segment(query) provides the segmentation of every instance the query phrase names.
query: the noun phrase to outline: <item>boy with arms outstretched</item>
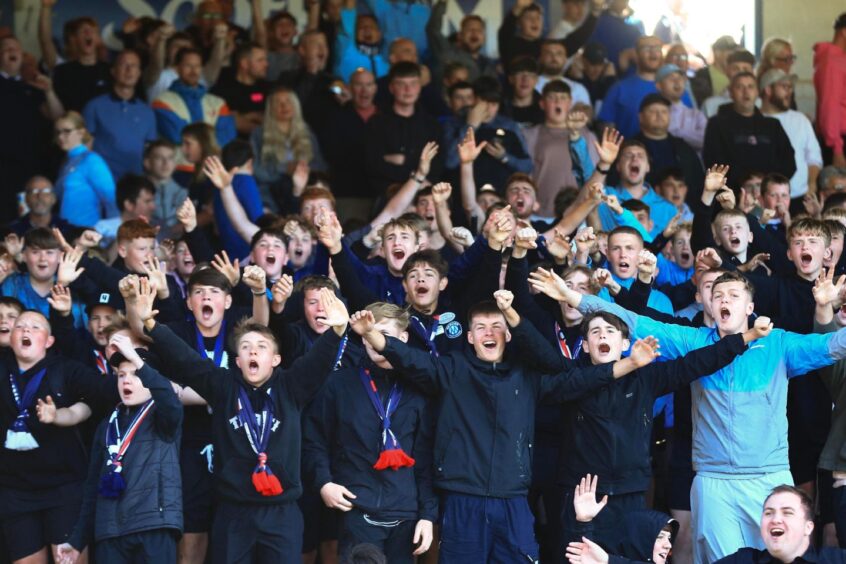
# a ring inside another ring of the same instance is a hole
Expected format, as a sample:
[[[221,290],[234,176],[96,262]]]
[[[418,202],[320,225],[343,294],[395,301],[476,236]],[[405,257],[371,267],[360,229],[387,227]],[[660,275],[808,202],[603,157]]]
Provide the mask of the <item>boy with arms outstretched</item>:
[[[168,377],[181,385],[189,386],[207,401],[212,410],[212,436],[216,461],[215,488],[218,504],[211,531],[213,562],[294,562],[300,559],[302,540],[302,516],[295,502],[302,492],[300,476],[301,411],[317,392],[342,354],[348,316],[345,306],[327,289],[320,292],[327,316],[320,322],[333,328],[319,338],[309,352],[286,370],[278,369],[281,359],[273,333],[264,326],[250,323],[240,325],[233,334],[236,370],[220,368],[161,324],[156,323],[151,301],[156,291],[142,278],[138,294],[128,307],[128,314],[141,322],[153,341],[152,350],[170,362]]]
[[[439,560],[443,564],[491,561],[535,561],[538,557],[538,548],[534,538],[533,519],[526,497],[531,479],[531,458],[536,404],[540,401],[564,402],[605,384],[651,362],[658,355],[653,342],[636,342],[632,356],[616,363],[579,371],[567,370],[561,358],[528,322],[523,321],[511,305],[513,297],[507,290],[494,293],[497,303],[485,302],[470,308],[467,339],[473,349],[436,356],[413,348],[376,330],[374,317],[370,311],[357,312],[352,319],[352,329],[395,367],[401,379],[438,398],[440,403],[434,451],[435,485],[444,492]],[[506,355],[506,344],[514,338],[519,349]]]

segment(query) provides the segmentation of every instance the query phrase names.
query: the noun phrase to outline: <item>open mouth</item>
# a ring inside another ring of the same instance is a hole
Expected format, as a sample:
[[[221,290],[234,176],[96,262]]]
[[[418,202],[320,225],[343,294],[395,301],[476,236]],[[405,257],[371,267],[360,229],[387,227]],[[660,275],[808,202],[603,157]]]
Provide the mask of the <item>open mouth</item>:
[[[273,255],[267,255],[266,259],[266,263],[269,265],[274,265],[276,261],[276,257]]]
[[[667,552],[659,552],[659,557],[660,557],[666,561],[667,556],[668,558],[669,553]]]
[[[94,39],[90,37],[86,37],[88,38],[85,38],[84,43],[86,47],[92,47],[94,44]]]
[[[813,258],[809,253],[802,253],[800,258],[802,266],[805,267],[809,266],[812,262]]]
[[[627,262],[622,262],[618,263],[618,269],[623,270],[627,270],[630,268],[630,264]]]
[[[686,252],[682,252],[680,256],[680,260],[683,262],[685,262],[689,261],[691,257],[690,253]]]
[[[395,259],[400,260],[404,259],[406,255],[405,250],[400,248],[397,248],[392,251],[392,255]]]
[[[320,315],[318,317],[317,315],[314,319],[317,325],[322,325],[322,321],[323,322],[327,319],[326,316]]]
[[[304,253],[302,249],[295,249],[293,252],[293,253],[296,258],[300,258],[302,257]]]
[[[598,350],[600,354],[606,354],[610,353],[611,349],[610,345],[606,343],[602,343],[598,346]]]
[[[214,312],[213,308],[209,305],[204,305],[201,309],[201,315],[204,320],[209,320],[212,316]]]
[[[132,389],[130,388],[123,388],[121,394],[125,397],[131,397],[133,393]]]
[[[12,333],[11,332],[11,328],[12,327],[3,325],[4,326],[0,326],[0,334],[4,335]]]
[[[419,286],[417,287],[416,287],[414,291],[417,296],[422,296],[426,295],[429,291],[429,289],[425,287]]]
[[[187,258],[183,260],[183,266],[185,267],[189,267],[194,266],[194,262],[193,259],[191,259]]]
[[[257,374],[259,367],[259,363],[255,360],[250,360],[248,364],[248,370],[249,374],[253,375]]]
[[[21,340],[21,345],[25,347],[27,347],[31,346],[32,342],[30,338],[28,337],[23,337]]]
[[[482,342],[482,344],[483,348],[489,351],[494,351],[496,348],[496,341],[492,340],[487,340]]]
[[[729,242],[732,247],[736,247],[740,246],[741,242],[739,238],[737,237],[730,237]]]
[[[630,165],[629,170],[630,174],[635,175],[639,174],[642,168],[638,165]]]
[[[730,310],[724,307],[719,310],[720,319],[724,321],[728,320],[730,318],[731,314]]]
[[[769,530],[770,535],[774,537],[780,537],[784,535],[786,531],[782,528],[778,527],[774,527]]]

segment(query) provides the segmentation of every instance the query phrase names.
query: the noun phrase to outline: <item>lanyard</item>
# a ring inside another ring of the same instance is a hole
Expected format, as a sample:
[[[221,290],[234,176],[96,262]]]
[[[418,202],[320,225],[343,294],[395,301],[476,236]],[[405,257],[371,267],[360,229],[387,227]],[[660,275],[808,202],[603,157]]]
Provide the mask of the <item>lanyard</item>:
[[[110,371],[108,363],[104,355],[99,350],[95,348],[93,352],[95,359],[96,364],[99,371],[102,375],[109,375]]]
[[[557,321],[555,323],[555,328],[556,338],[558,342],[560,351],[564,358],[571,359],[578,357],[581,351],[582,341],[581,337],[576,340],[575,345],[571,348],[568,344],[564,333],[560,327]]]
[[[222,359],[224,351],[225,333],[226,325],[225,320],[222,320],[219,332],[215,339],[213,358],[215,366],[221,367]],[[197,347],[198,352],[203,356],[207,356],[207,352],[205,346],[204,338],[195,321],[195,331]]]
[[[125,435],[121,435],[118,419],[118,414],[121,406],[119,405],[113,412],[110,417],[106,435],[106,447],[110,456],[109,464],[117,467],[115,471],[120,471],[121,462],[133,439],[141,424],[148,415],[154,404],[154,400],[150,399],[140,409],[131,422],[126,431]]]
[[[394,383],[388,395],[385,405],[379,396],[377,387],[368,369],[361,368],[359,374],[361,381],[370,400],[382,422],[383,443],[387,444],[385,440],[389,433],[393,441],[393,445],[387,448],[396,448],[397,441],[390,430],[390,419],[395,411],[402,396],[402,388],[398,382]]]
[[[265,453],[268,445],[273,423],[273,419],[272,398],[266,398],[262,409],[260,421],[257,418],[249,398],[243,386],[239,386],[238,409],[238,417],[245,429],[246,434],[251,447],[256,454],[260,455]]]
[[[430,352],[435,357],[439,356],[434,340],[439,326],[439,320],[436,318],[433,319],[433,323],[431,328],[427,328],[417,316],[411,316],[410,320],[410,324],[415,333],[416,333],[425,341]]]

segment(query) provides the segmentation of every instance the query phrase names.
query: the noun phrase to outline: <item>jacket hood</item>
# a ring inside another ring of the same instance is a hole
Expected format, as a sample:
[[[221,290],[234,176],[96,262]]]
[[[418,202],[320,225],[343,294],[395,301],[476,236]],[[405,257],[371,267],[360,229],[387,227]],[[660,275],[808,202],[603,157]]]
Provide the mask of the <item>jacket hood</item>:
[[[657,536],[665,526],[670,525],[673,540],[678,532],[679,524],[668,515],[662,512],[651,510],[639,510],[626,513],[617,529],[616,539],[615,543],[611,548],[614,553],[629,559],[645,562],[652,562],[653,549]]]

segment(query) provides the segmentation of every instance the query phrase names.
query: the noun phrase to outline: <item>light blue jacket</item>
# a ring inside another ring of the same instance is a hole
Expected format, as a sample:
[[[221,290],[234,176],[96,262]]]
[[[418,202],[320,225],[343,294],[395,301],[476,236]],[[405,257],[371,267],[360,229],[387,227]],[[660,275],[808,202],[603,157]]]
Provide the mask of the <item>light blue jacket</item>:
[[[76,225],[91,227],[102,219],[118,216],[119,212],[116,204],[115,181],[106,163],[100,155],[90,150],[84,145],[80,145],[68,151],[68,156],[60,171],[56,184],[56,192],[60,200],[60,217]]]
[[[691,385],[693,402],[693,467],[700,474],[721,477],[751,477],[789,469],[787,436],[788,426],[786,414],[788,379],[831,364],[846,357],[846,328],[833,333],[801,335],[774,328],[770,335],[751,344],[748,350],[727,367],[713,374],[697,380]],[[633,340],[652,335],[660,341],[662,357],[673,359],[718,341],[719,335],[715,328],[695,328],[662,323],[647,317],[637,315],[594,296],[584,296],[578,310],[584,313],[600,310],[618,315],[630,326]]]

